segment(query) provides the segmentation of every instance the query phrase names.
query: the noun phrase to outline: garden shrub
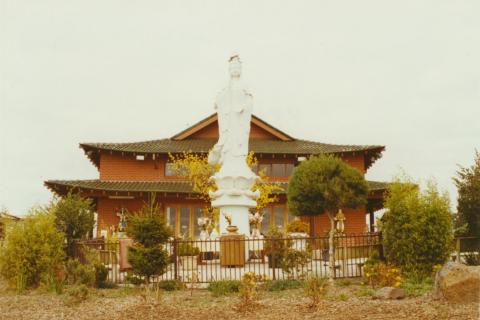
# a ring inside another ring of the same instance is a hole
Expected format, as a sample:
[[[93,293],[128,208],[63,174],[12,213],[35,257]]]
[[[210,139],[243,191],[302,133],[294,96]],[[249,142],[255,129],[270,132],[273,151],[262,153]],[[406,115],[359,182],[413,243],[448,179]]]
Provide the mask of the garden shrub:
[[[439,193],[436,186],[433,182],[429,182],[425,191],[421,191],[418,186],[407,178],[405,179],[397,179],[389,186],[388,197],[385,204],[387,210],[382,218],[385,256],[388,262],[398,267],[409,277],[415,277],[419,279],[430,276],[434,266],[445,262],[451,253],[453,235],[452,228],[452,215],[448,195]]]
[[[221,281],[216,281],[210,282],[209,286],[208,287],[208,291],[210,291],[214,297],[217,297],[230,294],[239,292],[240,285],[240,281],[236,280],[219,280]]]
[[[127,234],[134,239],[134,245],[130,247],[127,254],[128,260],[132,267],[134,273],[143,278],[147,285],[150,281],[151,277],[165,273],[170,262],[170,258],[165,248],[165,245],[173,234],[171,229],[166,223],[161,211],[160,206],[155,202],[155,198],[152,194],[150,203],[144,205],[141,210],[129,216],[129,223],[127,227]]]
[[[178,247],[178,256],[195,256],[199,254],[200,253],[200,249],[196,247],[193,246],[192,243],[188,242],[181,242]]]
[[[161,275],[166,272],[167,267],[170,261],[167,251],[160,247],[153,247],[133,246],[129,248],[128,255],[128,260],[131,265],[133,270],[135,273],[144,277],[146,283],[149,283],[150,277],[156,275]]]
[[[258,294],[259,282],[265,279],[262,275],[257,275],[253,272],[246,272],[242,277],[240,284],[239,293],[239,299],[240,299],[238,307],[239,311],[250,311],[254,309],[258,304],[259,296]]]
[[[135,274],[129,273],[126,276],[126,282],[135,286],[139,286],[145,283],[145,280],[141,277]]]
[[[280,266],[283,271],[287,276],[288,278],[292,278],[294,275],[296,273],[301,276],[306,264],[308,263],[311,256],[311,251],[303,250],[296,250],[291,248],[287,248],[284,253],[283,259],[281,259]]]
[[[61,198],[55,198],[50,205],[52,212],[55,216],[55,223],[58,229],[59,230],[64,233],[66,241],[66,252],[68,257],[74,257],[74,249],[75,241],[83,239],[93,230],[94,222],[93,203],[91,199],[85,198],[79,194],[70,192],[65,196]]]
[[[164,280],[159,282],[158,283],[158,288],[159,288],[166,291],[172,291],[181,290],[185,287],[183,283],[181,281],[175,280]]]
[[[419,281],[415,279],[407,279],[402,283],[401,288],[405,290],[406,295],[412,297],[421,296],[432,291],[433,289],[433,278],[429,277],[426,278]]]
[[[89,290],[87,286],[83,284],[72,286],[66,291],[66,293],[69,298],[67,302],[69,304],[74,304],[79,303],[84,301],[88,298],[89,294]]]
[[[476,150],[475,155],[474,164],[470,167],[460,167],[454,180],[456,186],[458,191],[458,202],[457,207],[459,224],[464,226],[463,231],[463,235],[478,237],[480,237],[480,152]]]
[[[328,285],[328,281],[326,278],[314,276],[308,276],[305,281],[305,287],[304,285],[305,294],[310,300],[309,307],[317,307],[320,302],[321,298],[325,296],[327,292]]]
[[[273,280],[264,282],[261,286],[262,289],[266,291],[280,291],[300,288],[304,286],[303,282],[299,280],[289,279],[291,280]]]
[[[95,275],[95,287],[100,288],[112,288],[116,286],[114,283],[107,281],[109,271],[107,267],[100,263],[96,263],[95,265],[94,263]]]
[[[67,282],[70,285],[84,285],[90,287],[94,287],[96,280],[96,271],[94,266],[90,264],[82,264],[79,260],[75,259],[70,259],[66,262]]]
[[[375,251],[365,263],[364,268],[364,273],[368,283],[374,288],[379,286],[382,287],[388,286],[391,287],[399,287],[402,282],[402,278],[399,269],[393,266],[389,265],[382,261],[378,257],[378,253]]]
[[[10,284],[20,290],[31,287],[35,287],[42,283],[46,284],[50,281],[57,281],[64,258],[64,253],[63,249],[64,241],[64,235],[55,228],[55,217],[46,207],[38,207],[31,210],[29,214],[25,218],[13,225],[6,235],[4,245],[0,251],[0,273]]]
[[[292,222],[288,223],[286,229],[287,233],[304,233],[308,234],[310,230],[310,227],[308,223],[302,221],[297,218],[298,219],[293,220]]]

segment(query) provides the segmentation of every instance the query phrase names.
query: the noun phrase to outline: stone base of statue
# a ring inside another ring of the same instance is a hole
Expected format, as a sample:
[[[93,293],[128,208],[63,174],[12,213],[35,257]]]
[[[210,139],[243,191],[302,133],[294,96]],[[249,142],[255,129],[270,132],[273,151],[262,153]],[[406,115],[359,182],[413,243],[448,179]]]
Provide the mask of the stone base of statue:
[[[216,183],[218,190],[210,194],[212,201],[212,206],[220,209],[220,216],[222,216],[226,213],[231,215],[232,219],[232,225],[238,226],[238,233],[246,235],[250,235],[249,212],[249,208],[256,208],[256,200],[259,195],[258,191],[254,192],[250,190],[258,177],[250,171],[249,177],[241,176],[225,176],[220,174],[220,172],[213,177]],[[220,219],[220,234],[227,233],[227,223],[224,219]]]

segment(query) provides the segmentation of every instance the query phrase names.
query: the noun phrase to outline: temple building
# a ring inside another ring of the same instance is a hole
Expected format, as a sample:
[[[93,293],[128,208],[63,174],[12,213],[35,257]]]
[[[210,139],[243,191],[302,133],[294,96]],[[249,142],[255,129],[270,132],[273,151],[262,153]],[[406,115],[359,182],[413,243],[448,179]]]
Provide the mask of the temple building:
[[[99,172],[99,178],[94,180],[49,180],[44,183],[50,190],[61,196],[72,190],[93,199],[97,216],[96,236],[105,235],[107,231],[117,227],[123,212],[134,212],[141,208],[151,194],[155,194],[165,213],[168,222],[173,228],[177,236],[198,237],[200,232],[197,222],[205,205],[192,190],[191,183],[183,178],[175,175],[168,157],[169,153],[173,154],[187,152],[201,153],[206,155],[218,139],[218,123],[217,114],[213,114],[170,138],[132,143],[81,143],[80,147]],[[263,231],[274,225],[283,228],[294,217],[289,214],[286,199],[289,178],[298,163],[309,156],[321,154],[335,154],[364,174],[382,154],[386,147],[377,145],[337,145],[296,139],[269,124],[256,116],[252,116],[249,147],[258,159],[258,170],[264,171],[270,180],[280,183],[284,190],[277,194],[278,202],[264,209]],[[368,203],[365,207],[356,209],[345,209],[345,233],[362,233],[369,230],[373,232],[374,211],[381,209],[386,188],[386,183],[369,181],[369,190]],[[328,217],[324,214],[319,214],[315,219],[315,233],[322,236],[329,228]]]

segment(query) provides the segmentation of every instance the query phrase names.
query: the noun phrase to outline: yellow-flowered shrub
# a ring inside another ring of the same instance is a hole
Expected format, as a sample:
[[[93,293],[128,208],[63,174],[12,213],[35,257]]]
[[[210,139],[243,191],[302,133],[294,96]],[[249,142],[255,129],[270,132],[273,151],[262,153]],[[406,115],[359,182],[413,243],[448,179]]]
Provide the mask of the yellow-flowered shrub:
[[[403,281],[400,270],[394,266],[387,264],[379,259],[378,260],[378,255],[372,255],[366,262],[364,268],[364,275],[367,281],[367,283],[373,287],[383,287],[387,286],[392,287],[400,287]]]

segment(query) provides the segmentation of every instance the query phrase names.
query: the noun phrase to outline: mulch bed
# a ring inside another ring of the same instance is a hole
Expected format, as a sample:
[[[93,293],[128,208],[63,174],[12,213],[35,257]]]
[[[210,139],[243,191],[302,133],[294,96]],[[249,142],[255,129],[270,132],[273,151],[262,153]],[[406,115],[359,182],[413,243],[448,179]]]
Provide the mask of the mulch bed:
[[[475,320],[479,319],[479,303],[455,305],[433,299],[430,295],[394,301],[374,300],[370,297],[359,297],[349,294],[346,302],[333,299],[324,300],[316,309],[308,308],[308,299],[304,297],[302,290],[288,290],[283,292],[263,293],[259,304],[253,311],[245,312],[239,311],[237,307],[238,299],[235,295],[224,297],[214,298],[205,290],[194,291],[192,296],[188,290],[170,293],[163,293],[158,301],[152,298],[146,299],[138,292],[122,294],[120,289],[95,291],[88,299],[82,302],[72,303],[67,296],[35,292],[23,295],[16,295],[12,293],[0,294],[0,320],[15,319],[86,319],[107,320],[118,319],[124,320],[139,319],[184,319],[188,320],[203,319],[286,319],[290,320],[299,319],[421,319],[450,319]]]

